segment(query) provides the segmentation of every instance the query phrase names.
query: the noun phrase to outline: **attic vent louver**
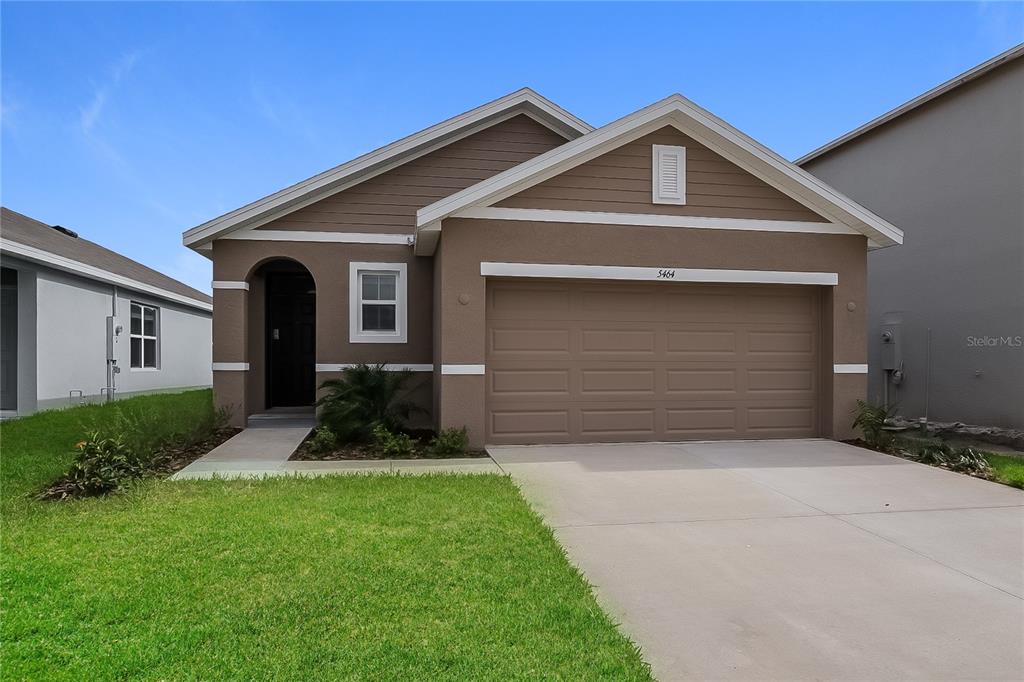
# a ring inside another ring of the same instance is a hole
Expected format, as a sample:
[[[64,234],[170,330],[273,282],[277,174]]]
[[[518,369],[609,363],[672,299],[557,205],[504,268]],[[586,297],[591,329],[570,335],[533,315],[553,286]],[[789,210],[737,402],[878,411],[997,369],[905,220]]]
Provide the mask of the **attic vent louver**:
[[[653,191],[652,202],[658,204],[677,204],[681,205],[686,203],[685,190],[686,151],[684,147],[660,145],[653,145]]]

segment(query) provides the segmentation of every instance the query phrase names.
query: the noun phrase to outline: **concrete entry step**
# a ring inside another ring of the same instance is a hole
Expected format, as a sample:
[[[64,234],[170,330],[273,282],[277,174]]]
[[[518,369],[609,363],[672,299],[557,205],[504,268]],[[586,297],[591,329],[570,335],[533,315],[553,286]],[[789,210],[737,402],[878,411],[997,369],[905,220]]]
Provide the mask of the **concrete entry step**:
[[[250,415],[247,420],[247,428],[264,428],[301,427],[307,426],[311,428],[316,425],[315,407],[304,407],[272,408],[264,412]]]

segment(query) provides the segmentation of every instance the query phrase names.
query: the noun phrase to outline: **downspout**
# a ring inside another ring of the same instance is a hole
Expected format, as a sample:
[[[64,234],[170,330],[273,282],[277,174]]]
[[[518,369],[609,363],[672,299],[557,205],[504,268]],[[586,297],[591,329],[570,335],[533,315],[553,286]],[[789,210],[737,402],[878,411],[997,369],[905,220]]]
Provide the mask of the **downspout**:
[[[112,287],[111,316],[106,329],[107,336],[106,379],[106,399],[108,403],[114,399],[114,393],[116,389],[116,374],[118,370],[116,366],[116,355],[117,319],[118,306],[117,305],[118,289],[116,285]]]

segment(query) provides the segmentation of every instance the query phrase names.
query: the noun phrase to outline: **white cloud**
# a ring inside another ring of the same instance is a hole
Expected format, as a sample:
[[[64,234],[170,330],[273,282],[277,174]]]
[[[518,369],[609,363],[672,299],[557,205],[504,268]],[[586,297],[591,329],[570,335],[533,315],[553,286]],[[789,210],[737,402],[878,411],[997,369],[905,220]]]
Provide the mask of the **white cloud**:
[[[100,84],[94,85],[92,98],[86,106],[80,109],[79,123],[82,130],[86,135],[90,134],[98,121],[108,100],[110,95],[127,75],[131,72],[139,58],[139,52],[130,52],[122,55],[120,59],[112,65],[109,77]]]

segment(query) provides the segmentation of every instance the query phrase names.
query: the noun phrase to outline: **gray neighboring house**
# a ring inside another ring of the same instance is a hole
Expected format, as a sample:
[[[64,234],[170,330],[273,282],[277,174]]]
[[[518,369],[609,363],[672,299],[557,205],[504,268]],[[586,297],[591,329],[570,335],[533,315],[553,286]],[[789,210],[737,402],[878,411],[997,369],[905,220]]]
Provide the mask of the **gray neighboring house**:
[[[211,385],[212,298],[199,291],[58,226],[51,226],[3,207],[0,217],[0,264],[2,268],[2,302],[0,306],[0,376],[3,416],[16,416],[85,401]]]
[[[868,259],[869,343],[869,397],[880,402],[888,398],[903,415],[989,426],[1024,428],[1024,58],[1024,45],[1017,46],[797,160],[796,164],[903,228],[907,238],[901,248],[872,251]]]

